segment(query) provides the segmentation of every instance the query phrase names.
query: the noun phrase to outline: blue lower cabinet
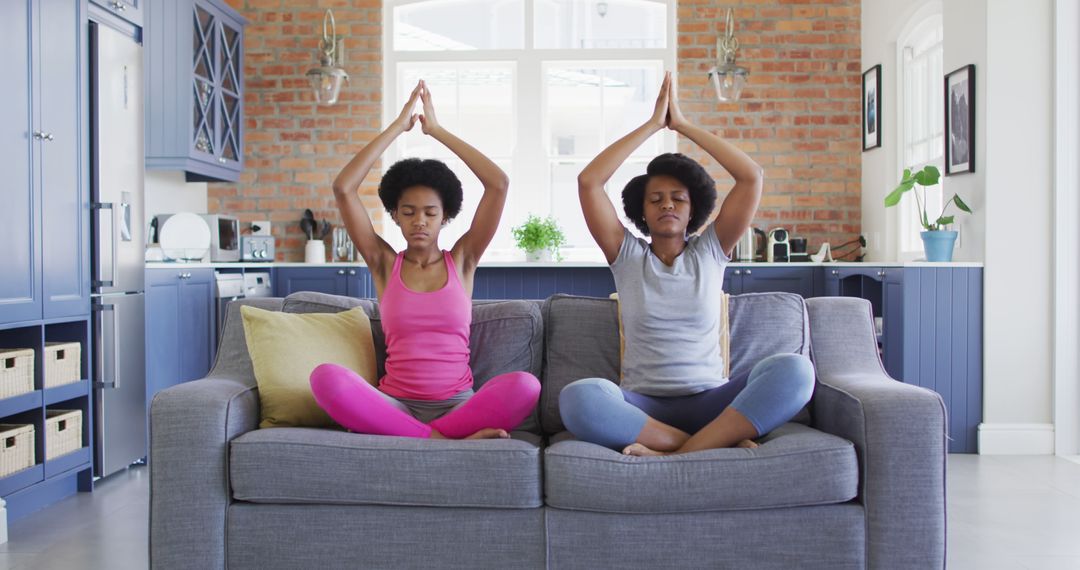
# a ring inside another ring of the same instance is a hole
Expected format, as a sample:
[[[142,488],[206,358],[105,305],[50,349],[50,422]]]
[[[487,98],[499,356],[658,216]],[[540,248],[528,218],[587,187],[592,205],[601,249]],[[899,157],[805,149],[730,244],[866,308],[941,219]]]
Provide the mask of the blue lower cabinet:
[[[735,268],[736,279],[742,278],[739,287],[739,293],[776,292],[787,292],[797,294],[805,298],[814,296],[814,278],[815,268],[809,267],[797,266],[793,267],[769,267]]]
[[[902,319],[898,333],[903,337],[899,364],[903,381],[932,390],[941,395],[945,403],[949,430],[948,451],[955,453],[977,453],[977,428],[982,419],[983,270],[979,268],[920,268],[903,268]],[[886,280],[887,287],[893,270],[888,270]],[[893,335],[890,325],[886,323],[887,334]]]
[[[941,395],[945,403],[950,435],[948,451],[954,453],[977,453],[977,428],[982,418],[982,269],[950,267],[846,267],[825,268],[823,282],[825,295],[858,297],[869,300],[876,325],[883,367],[892,378],[932,390]]]
[[[542,267],[538,268],[520,267],[481,267],[475,272],[473,284],[473,299],[479,300],[524,299],[544,299],[555,294],[563,294],[598,297],[606,297],[615,292],[614,280],[609,267]]]
[[[283,267],[275,269],[274,276],[275,296],[284,297],[297,292],[305,291],[363,298],[375,297],[375,294],[368,271],[365,267]]]
[[[205,377],[209,370],[216,322],[213,311],[213,270],[209,269],[152,269],[146,271],[146,349],[147,377],[146,396],[148,405],[156,393],[176,384]]]

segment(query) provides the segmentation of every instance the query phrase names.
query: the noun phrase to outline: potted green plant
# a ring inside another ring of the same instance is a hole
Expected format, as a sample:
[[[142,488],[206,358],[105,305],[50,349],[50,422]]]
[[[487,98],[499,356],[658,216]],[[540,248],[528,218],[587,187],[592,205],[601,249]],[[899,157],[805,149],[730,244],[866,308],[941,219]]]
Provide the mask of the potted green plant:
[[[558,249],[565,244],[565,236],[555,220],[550,216],[542,219],[534,215],[530,214],[524,224],[512,228],[512,234],[516,241],[517,247],[526,252],[526,260],[530,262],[549,262],[553,257],[561,262],[562,258]]]
[[[900,183],[885,199],[885,206],[890,207],[899,204],[904,193],[914,189],[913,193],[917,202],[920,216],[920,222],[925,231],[921,232],[921,236],[927,261],[951,261],[955,242],[957,235],[957,231],[942,229],[954,222],[954,215],[945,215],[948,208],[952,203],[963,212],[972,213],[972,211],[958,195],[954,193],[953,197],[945,203],[941,213],[932,223],[928,217],[926,207],[926,188],[938,184],[940,180],[940,172],[935,166],[928,165],[913,174],[910,169],[905,169]],[[916,184],[922,187],[922,196],[920,201],[919,191],[915,188]]]

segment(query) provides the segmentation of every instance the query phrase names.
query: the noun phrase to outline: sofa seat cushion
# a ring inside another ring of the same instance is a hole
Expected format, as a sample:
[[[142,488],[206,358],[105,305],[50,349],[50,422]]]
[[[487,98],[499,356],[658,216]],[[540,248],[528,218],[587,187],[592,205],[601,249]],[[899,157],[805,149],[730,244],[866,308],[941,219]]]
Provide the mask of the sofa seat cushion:
[[[635,457],[559,434],[545,451],[544,472],[546,504],[555,508],[610,513],[674,513],[778,508],[843,503],[857,497],[858,473],[854,446],[848,441],[800,424],[788,423],[770,433],[757,449],[721,449],[664,457]]]
[[[229,472],[233,497],[237,500],[261,503],[287,503],[509,508],[533,508],[542,506],[539,437],[519,430],[509,440],[450,441],[363,435],[339,431],[308,428],[275,428],[250,431],[231,442]]]

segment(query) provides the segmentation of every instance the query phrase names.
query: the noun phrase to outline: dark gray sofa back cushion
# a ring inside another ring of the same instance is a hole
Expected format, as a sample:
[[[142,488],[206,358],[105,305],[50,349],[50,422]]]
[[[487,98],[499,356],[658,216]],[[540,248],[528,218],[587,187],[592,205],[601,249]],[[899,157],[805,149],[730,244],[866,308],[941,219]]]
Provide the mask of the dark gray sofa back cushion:
[[[526,371],[541,379],[543,344],[543,323],[539,306],[534,301],[507,301],[474,303],[470,339],[470,364],[475,380],[474,389],[478,389],[493,376],[515,371]],[[386,345],[377,301],[312,292],[297,292],[285,298],[282,311],[291,313],[336,312],[361,306],[371,320],[379,377],[385,374]],[[540,433],[535,412],[517,429],[536,433]]]
[[[609,299],[556,295],[547,300],[543,306],[545,346],[543,390],[541,398],[541,423],[546,433],[553,434],[565,430],[558,409],[558,392],[569,383],[582,378],[597,377],[618,381],[620,363],[617,304]],[[798,295],[787,293],[755,293],[732,296],[729,304],[731,377],[747,374],[760,359],[778,353],[797,353],[809,355],[809,331],[804,300]]]

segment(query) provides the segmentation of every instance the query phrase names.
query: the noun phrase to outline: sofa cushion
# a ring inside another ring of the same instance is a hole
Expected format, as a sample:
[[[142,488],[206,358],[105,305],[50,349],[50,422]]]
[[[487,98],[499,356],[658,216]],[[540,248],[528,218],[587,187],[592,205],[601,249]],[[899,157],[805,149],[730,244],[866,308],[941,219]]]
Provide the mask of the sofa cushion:
[[[539,306],[536,302],[514,300],[494,302],[474,302],[470,338],[470,365],[474,378],[474,389],[478,389],[491,378],[508,372],[526,371],[540,379],[544,344],[543,323]],[[282,311],[299,313],[314,312],[336,312],[362,306],[371,320],[379,379],[385,374],[385,336],[382,329],[378,302],[370,299],[362,299],[311,292],[299,292],[285,297]],[[517,429],[539,434],[538,415],[535,410]]]
[[[555,508],[613,513],[672,513],[776,508],[843,503],[856,497],[858,483],[858,469],[853,445],[848,441],[800,424],[788,423],[775,430],[755,449],[719,449],[665,457],[641,457],[627,456],[600,446],[562,437],[545,450],[544,477],[546,504]]]
[[[249,432],[231,441],[229,473],[233,497],[237,500],[261,503],[303,503],[508,508],[534,508],[542,505],[539,436],[517,430],[509,440],[450,441],[363,435],[340,431],[306,428],[281,428]]]
[[[607,378],[617,383],[619,376],[619,336],[617,303],[609,299],[556,295],[547,300],[543,306],[545,344],[543,389],[541,397],[541,423],[546,433],[554,434],[565,430],[558,410],[558,396],[563,387],[576,380],[591,377]],[[731,378],[746,375],[755,364],[767,356],[780,353],[797,353],[809,355],[809,331],[804,300],[798,295],[787,293],[753,293],[730,296],[729,303]],[[806,424],[808,415],[803,411],[795,418]]]
[[[316,402],[309,380],[312,371],[322,363],[332,363],[348,368],[370,382],[375,380],[375,359],[369,319],[360,308],[332,314],[323,313],[292,314],[244,306],[241,311],[247,343],[259,389],[261,428],[306,426],[311,427],[328,427],[336,424]]]

